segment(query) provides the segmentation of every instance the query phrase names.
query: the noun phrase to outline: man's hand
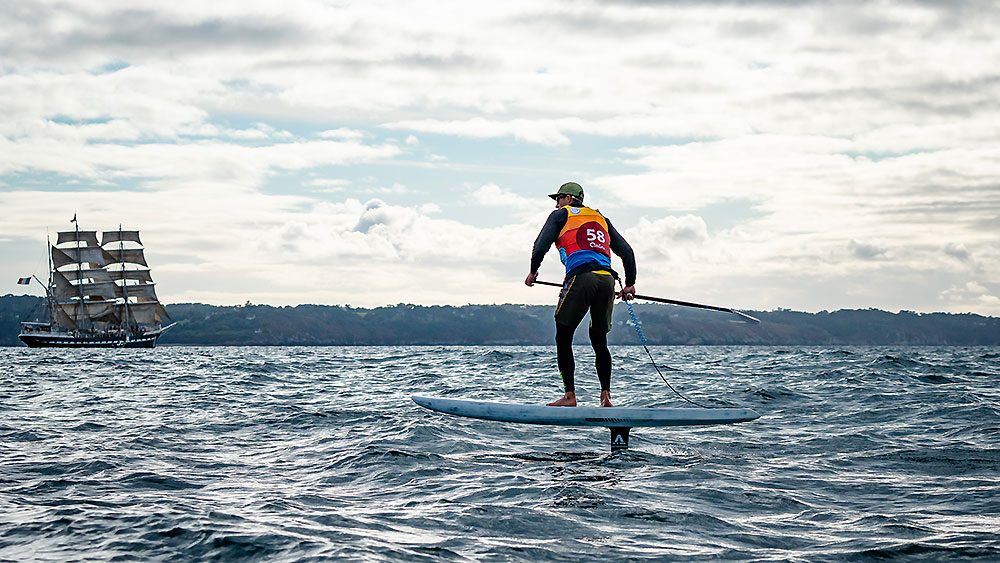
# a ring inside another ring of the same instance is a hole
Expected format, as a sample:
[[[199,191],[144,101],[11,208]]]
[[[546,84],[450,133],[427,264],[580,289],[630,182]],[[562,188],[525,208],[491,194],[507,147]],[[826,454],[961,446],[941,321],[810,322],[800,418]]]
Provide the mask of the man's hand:
[[[525,285],[531,287],[534,283],[539,275],[538,272],[533,272],[528,274],[524,281]]]
[[[631,285],[623,288],[619,293],[620,298],[626,301],[634,299],[636,292],[635,285]]]

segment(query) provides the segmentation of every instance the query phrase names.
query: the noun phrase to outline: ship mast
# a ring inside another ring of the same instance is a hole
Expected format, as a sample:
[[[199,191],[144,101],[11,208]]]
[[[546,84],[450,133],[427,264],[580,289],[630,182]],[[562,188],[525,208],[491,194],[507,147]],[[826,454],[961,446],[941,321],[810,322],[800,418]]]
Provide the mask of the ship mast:
[[[82,326],[80,322],[81,313],[85,313],[85,305],[84,300],[83,285],[81,277],[82,275],[82,252],[80,251],[79,232],[79,226],[75,213],[72,221],[75,226],[75,235],[76,259],[78,273],[77,276],[77,291],[80,303],[76,309],[76,323],[78,327]]]
[[[53,282],[54,284],[53,274],[54,268],[52,258],[52,247],[49,233],[47,231],[47,246],[48,268],[48,281],[46,287],[46,295],[49,307],[49,318],[50,330],[52,329],[52,325],[56,323],[56,312],[55,314],[56,301],[54,297],[54,291]]]
[[[121,265],[122,277],[122,290],[124,298],[124,309],[125,315],[124,324],[129,332],[135,332],[129,319],[129,301],[127,277],[125,273],[126,267],[124,259],[124,242],[122,232],[122,226],[120,222],[119,227],[119,264]]]

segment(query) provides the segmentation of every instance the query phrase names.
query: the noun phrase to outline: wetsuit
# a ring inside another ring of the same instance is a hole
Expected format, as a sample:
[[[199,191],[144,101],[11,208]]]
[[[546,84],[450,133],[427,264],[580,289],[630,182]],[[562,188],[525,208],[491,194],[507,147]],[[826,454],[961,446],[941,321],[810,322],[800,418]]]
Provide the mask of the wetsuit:
[[[616,274],[611,268],[611,253],[618,255],[623,261],[626,286],[635,285],[636,267],[633,250],[608,219],[595,210],[574,202],[574,206],[565,206],[552,212],[543,226],[534,244],[529,272],[537,272],[546,253],[554,243],[559,250],[561,259],[567,270],[555,314],[556,329],[557,360],[566,392],[575,392],[575,362],[572,351],[572,340],[576,329],[588,311],[591,315],[589,334],[596,358],[596,367],[602,390],[610,390],[612,361],[607,342],[607,334],[611,328]]]

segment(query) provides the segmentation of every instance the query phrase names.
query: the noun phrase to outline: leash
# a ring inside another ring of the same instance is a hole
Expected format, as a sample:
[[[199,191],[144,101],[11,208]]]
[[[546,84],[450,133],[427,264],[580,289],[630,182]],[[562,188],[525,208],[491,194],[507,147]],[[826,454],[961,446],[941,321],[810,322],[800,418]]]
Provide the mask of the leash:
[[[675,389],[665,377],[660,370],[655,361],[647,345],[648,342],[639,322],[632,304],[630,300],[623,299],[627,307],[630,319],[637,333],[640,343],[645,351],[658,375],[671,391],[686,402],[701,408],[716,408],[700,404],[686,397]],[[616,278],[620,287],[624,292],[624,287],[620,278]],[[663,366],[667,369],[673,371],[683,371],[669,366]]]

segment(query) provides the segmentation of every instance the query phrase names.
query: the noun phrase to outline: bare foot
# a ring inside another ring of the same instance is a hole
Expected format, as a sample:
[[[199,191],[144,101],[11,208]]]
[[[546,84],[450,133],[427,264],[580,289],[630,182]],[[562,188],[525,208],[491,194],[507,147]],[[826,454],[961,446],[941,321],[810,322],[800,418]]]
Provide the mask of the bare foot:
[[[601,406],[604,407],[612,407],[614,406],[611,400],[611,395],[609,390],[602,390],[600,398]]]
[[[547,404],[547,406],[558,406],[575,407],[577,404],[576,397],[574,392],[566,392],[563,397],[557,400]]]

